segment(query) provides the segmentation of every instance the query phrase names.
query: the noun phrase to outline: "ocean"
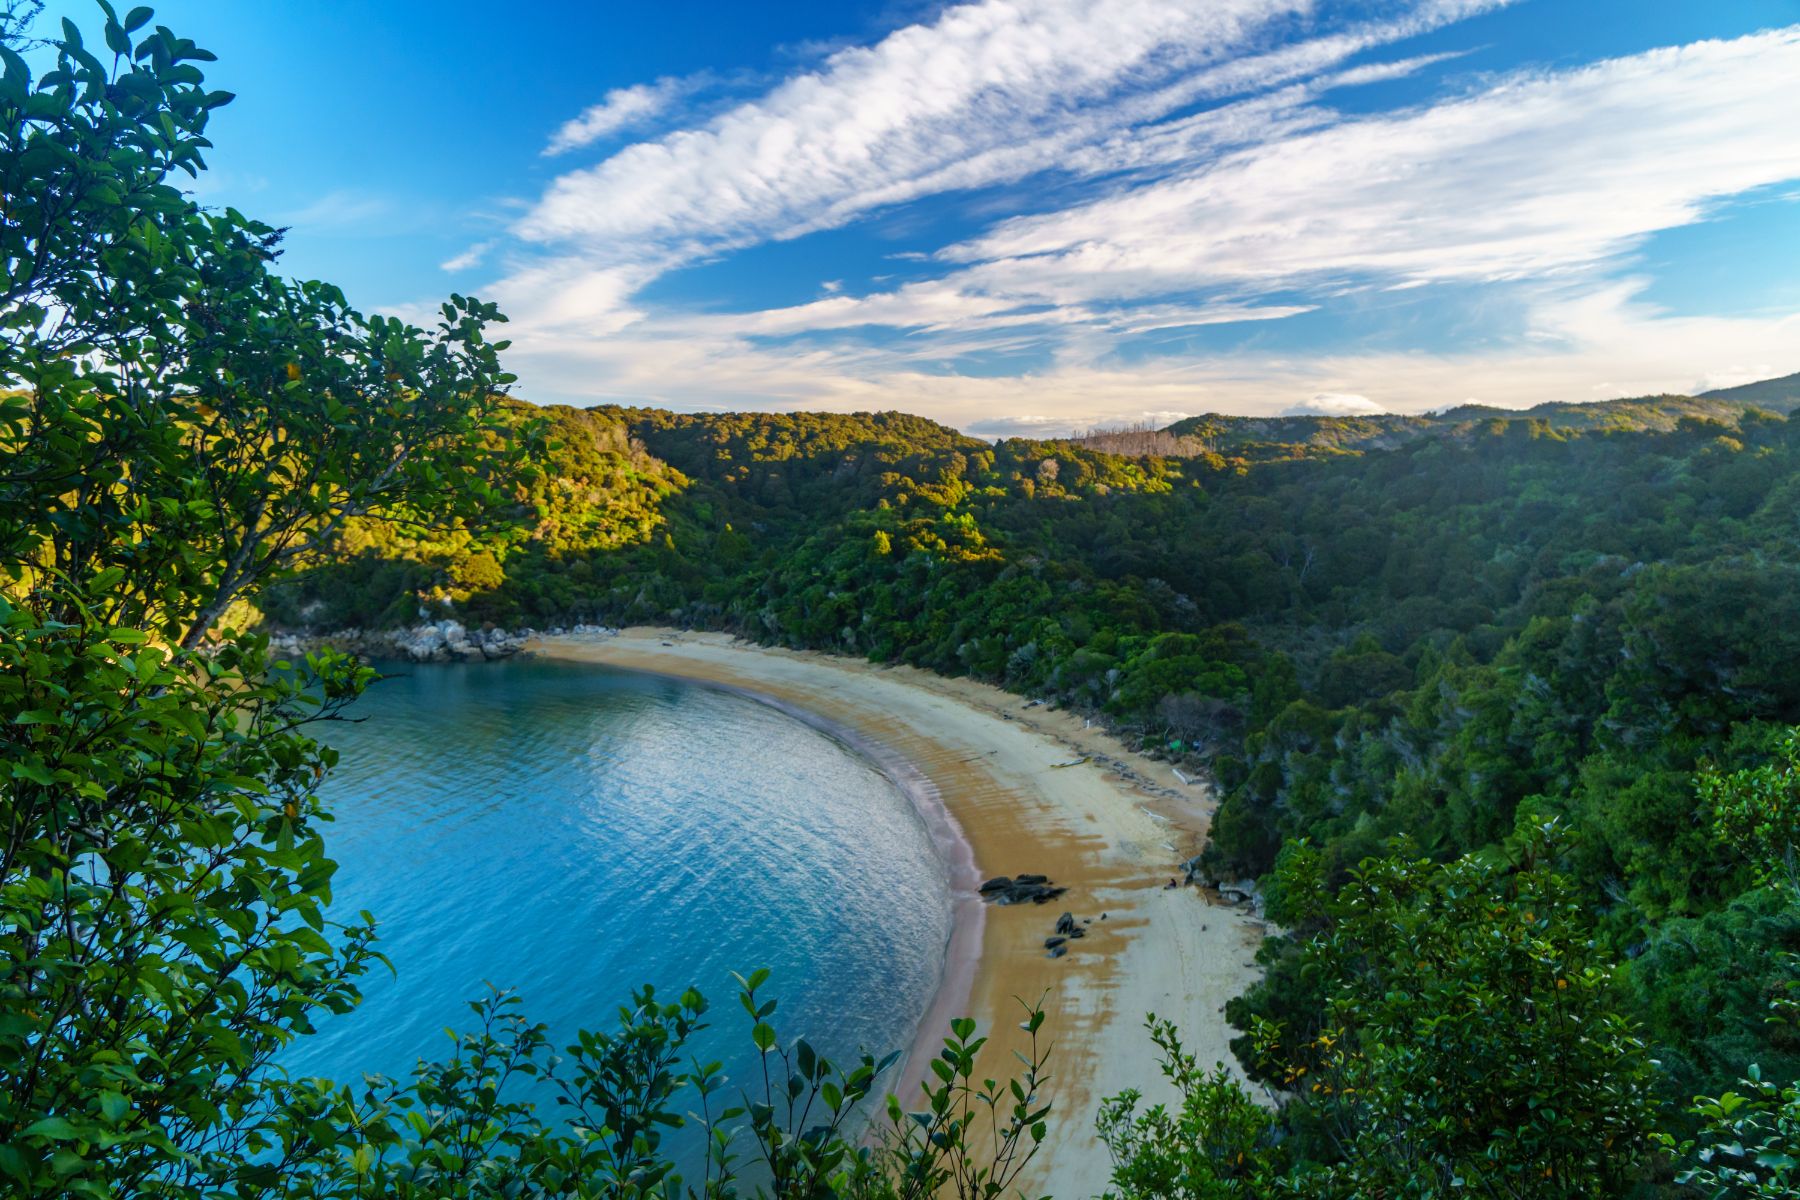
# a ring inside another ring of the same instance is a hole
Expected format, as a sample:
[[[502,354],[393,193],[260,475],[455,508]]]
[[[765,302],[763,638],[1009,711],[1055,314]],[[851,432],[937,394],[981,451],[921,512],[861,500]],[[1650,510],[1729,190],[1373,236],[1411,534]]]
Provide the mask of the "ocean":
[[[566,662],[519,658],[491,664],[397,666],[352,709],[356,721],[323,726],[318,735],[343,753],[322,794],[336,819],[325,836],[338,865],[332,912],[342,919],[366,908],[378,918],[379,946],[395,967],[365,976],[363,1005],[295,1043],[281,1059],[288,1071],[356,1082],[368,1071],[402,1078],[420,1058],[439,1058],[451,1048],[444,1029],[470,1026],[469,1002],[491,985],[517,990],[528,1018],[548,1024],[553,1046],[565,1047],[579,1028],[611,1028],[634,986],[650,982],[666,1000],[695,985],[711,1000],[711,1024],[693,1048],[746,1085],[762,1076],[731,973],[770,969],[766,994],[780,999],[773,1021],[785,1042],[803,1033],[820,1051],[838,1058],[906,1049],[940,980],[951,923],[947,872],[908,796],[868,760],[824,732],[746,696],[670,679]],[[524,1094],[545,1105],[555,1093],[541,1086]]]

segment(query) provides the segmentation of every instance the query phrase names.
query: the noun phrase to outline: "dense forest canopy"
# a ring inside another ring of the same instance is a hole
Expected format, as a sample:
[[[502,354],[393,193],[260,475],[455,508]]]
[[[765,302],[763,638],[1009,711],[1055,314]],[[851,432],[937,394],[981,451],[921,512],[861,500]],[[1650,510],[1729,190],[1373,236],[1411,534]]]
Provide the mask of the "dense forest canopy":
[[[1675,1091],[1725,1085],[1751,1059],[1791,1076],[1800,1066],[1800,1041],[1764,1018],[1800,947],[1800,909],[1764,889],[1700,817],[1695,772],[1765,764],[1800,713],[1800,425],[1782,415],[1800,402],[1800,376],[1725,395],[1546,405],[1520,414],[1462,408],[1434,417],[1194,418],[1167,431],[1214,448],[1177,457],[1117,455],[1071,441],[979,441],[902,414],[687,415],[616,407],[548,410],[555,443],[536,482],[516,492],[516,531],[501,545],[390,540],[374,528],[352,532],[339,560],[271,595],[271,619],[321,629],[424,612],[505,624],[669,621],[979,677],[1105,717],[1152,748],[1211,769],[1224,798],[1207,859],[1218,878],[1265,877],[1291,842],[1307,837],[1336,880],[1401,834],[1436,861],[1504,845],[1523,823],[1554,819],[1572,834],[1562,854],[1629,986]],[[1244,1028],[1257,1013],[1296,1017],[1308,1001],[1284,968],[1287,941],[1270,943],[1270,981],[1232,1011]]]

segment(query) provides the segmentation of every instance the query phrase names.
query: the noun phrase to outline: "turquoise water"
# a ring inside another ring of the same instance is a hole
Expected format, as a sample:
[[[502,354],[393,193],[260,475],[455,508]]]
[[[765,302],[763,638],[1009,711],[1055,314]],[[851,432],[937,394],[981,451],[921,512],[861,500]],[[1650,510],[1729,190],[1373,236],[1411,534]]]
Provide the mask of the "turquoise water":
[[[334,891],[338,913],[371,910],[396,973],[367,976],[363,1006],[297,1043],[282,1061],[292,1071],[354,1081],[370,1070],[401,1078],[418,1059],[446,1053],[445,1027],[466,1027],[485,980],[518,990],[530,1018],[547,1023],[559,1049],[582,1027],[607,1027],[634,985],[649,982],[673,996],[690,983],[709,996],[715,1026],[700,1044],[745,1083],[756,1058],[730,974],[769,966],[783,1038],[802,1032],[828,1054],[905,1049],[939,981],[951,922],[945,869],[908,797],[866,760],[822,732],[744,696],[653,677],[561,662],[517,659],[495,664],[408,667],[358,701],[359,723],[327,727],[323,736],[344,755],[324,794],[336,818],[326,837],[340,868]]]

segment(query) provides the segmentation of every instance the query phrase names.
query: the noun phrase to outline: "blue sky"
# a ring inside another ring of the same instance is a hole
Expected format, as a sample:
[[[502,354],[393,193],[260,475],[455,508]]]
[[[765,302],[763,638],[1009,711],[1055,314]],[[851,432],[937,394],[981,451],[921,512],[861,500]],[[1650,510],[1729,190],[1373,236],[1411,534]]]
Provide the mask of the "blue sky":
[[[984,434],[1044,432],[1205,412],[1415,411],[1474,400],[1511,406],[1719,386],[1800,368],[1800,0],[1318,0],[977,0],[973,3],[462,3],[169,0],[157,18],[221,55],[210,78],[240,97],[217,117],[200,198],[291,227],[286,270],[339,282],[360,306],[420,316],[451,289],[499,300],[512,317],[521,394],[538,401],[650,403],[682,408],[905,408]],[[55,0],[50,11],[92,25],[87,0]]]

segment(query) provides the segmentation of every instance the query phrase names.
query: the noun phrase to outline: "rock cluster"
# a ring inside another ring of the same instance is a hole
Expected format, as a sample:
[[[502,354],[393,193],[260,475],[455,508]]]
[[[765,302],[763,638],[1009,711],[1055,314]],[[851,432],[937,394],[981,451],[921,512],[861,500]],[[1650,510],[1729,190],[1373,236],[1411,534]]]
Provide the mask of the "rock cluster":
[[[1085,923],[1078,923],[1072,913],[1064,912],[1057,921],[1054,934],[1045,939],[1044,945],[1051,958],[1059,958],[1067,954],[1067,943],[1073,940],[1084,938],[1086,933]]]
[[[1200,855],[1181,863],[1184,874],[1183,882],[1214,891],[1222,902],[1235,905],[1247,905],[1260,917],[1263,912],[1263,900],[1256,881],[1248,879],[1231,882],[1215,880],[1204,870]]]
[[[1064,894],[1069,889],[1052,884],[1046,876],[1039,874],[1023,874],[1013,877],[1001,876],[990,879],[981,884],[978,890],[984,900],[1003,905],[1030,903],[1043,904]]]
[[[325,634],[280,633],[271,636],[271,647],[281,653],[298,654],[327,646],[367,657],[401,658],[414,662],[486,661],[508,657],[522,650],[535,632],[527,628],[514,632],[492,628],[471,630],[455,620],[444,620],[396,630],[372,630],[348,629]]]
[[[413,662],[483,661],[510,656],[523,648],[530,635],[529,630],[516,635],[502,629],[470,630],[455,620],[445,620],[433,624],[416,627],[397,645],[402,654]]]

